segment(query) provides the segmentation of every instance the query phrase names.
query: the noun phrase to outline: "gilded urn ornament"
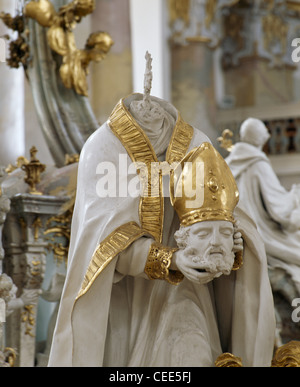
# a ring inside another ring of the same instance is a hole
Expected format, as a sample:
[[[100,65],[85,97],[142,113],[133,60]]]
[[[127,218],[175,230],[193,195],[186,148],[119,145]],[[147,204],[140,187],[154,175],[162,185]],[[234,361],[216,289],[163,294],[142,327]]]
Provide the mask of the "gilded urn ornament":
[[[32,194],[38,195],[42,195],[43,194],[36,189],[36,185],[40,182],[40,177],[41,173],[45,171],[46,167],[44,164],[40,163],[40,162],[36,157],[37,149],[33,146],[30,150],[30,152],[31,158],[29,163],[27,164],[22,165],[22,169],[26,172],[26,177],[24,178],[25,182],[29,185],[30,189],[29,193]]]

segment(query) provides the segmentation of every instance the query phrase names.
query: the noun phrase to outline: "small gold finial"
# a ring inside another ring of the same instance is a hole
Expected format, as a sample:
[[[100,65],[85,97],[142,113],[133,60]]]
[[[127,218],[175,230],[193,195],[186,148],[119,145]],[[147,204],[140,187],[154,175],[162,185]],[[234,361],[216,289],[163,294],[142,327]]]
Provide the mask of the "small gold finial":
[[[220,144],[220,147],[225,149],[229,152],[231,152],[234,146],[232,139],[233,135],[233,133],[230,129],[226,129],[222,132],[222,136],[218,137],[217,139]]]
[[[38,152],[35,146],[33,146],[30,150],[30,162],[27,164],[22,165],[22,170],[26,171],[26,176],[23,180],[29,185],[30,189],[30,194],[41,195],[42,195],[42,192],[39,192],[36,188],[36,183],[37,185],[40,181],[40,174],[45,171],[46,167],[44,164],[40,163],[40,162],[36,157],[36,153]]]

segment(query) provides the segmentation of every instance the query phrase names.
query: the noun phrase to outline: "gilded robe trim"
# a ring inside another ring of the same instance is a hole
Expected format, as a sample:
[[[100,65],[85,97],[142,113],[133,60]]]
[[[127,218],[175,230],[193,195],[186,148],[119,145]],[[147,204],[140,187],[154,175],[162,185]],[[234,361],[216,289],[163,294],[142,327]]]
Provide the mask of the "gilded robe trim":
[[[81,288],[76,300],[85,294],[89,290],[93,283],[105,267],[120,253],[130,246],[133,242],[146,234],[144,230],[142,230],[138,224],[134,222],[129,222],[119,227],[110,234],[98,245],[93,255],[87,271],[84,278]]]
[[[112,131],[121,142],[133,162],[146,164],[147,168],[147,178],[144,182],[141,171],[137,170],[143,187],[143,194],[140,199],[139,216],[142,228],[154,237],[155,242],[162,242],[164,211],[164,203],[162,177],[162,168],[152,177],[152,172],[151,163],[155,163],[160,164],[150,141],[143,130],[132,117],[125,105],[122,98],[113,111],[109,119],[109,125]],[[169,146],[166,153],[166,161],[171,165],[175,162],[180,162],[187,152],[194,133],[194,128],[184,122],[178,111],[178,115]]]
[[[126,223],[115,230],[103,241],[99,244],[94,253],[88,268],[80,291],[76,300],[86,293],[90,288],[103,269],[120,253],[128,247],[136,240],[145,235],[152,236],[156,242],[161,243],[163,230],[164,208],[164,202],[162,182],[162,170],[157,174],[157,181],[154,182],[155,189],[153,193],[153,179],[151,179],[151,163],[154,162],[159,163],[159,162],[150,141],[142,129],[132,117],[124,104],[122,99],[114,109],[109,119],[108,123],[112,131],[121,142],[133,162],[138,163],[140,162],[147,166],[148,172],[146,181],[143,181],[143,175],[142,170],[137,170],[142,184],[144,195],[140,198],[139,211],[139,215],[141,226],[134,222]],[[194,128],[184,122],[178,111],[178,116],[177,120],[166,155],[166,161],[170,164],[180,162],[187,152],[194,133]]]

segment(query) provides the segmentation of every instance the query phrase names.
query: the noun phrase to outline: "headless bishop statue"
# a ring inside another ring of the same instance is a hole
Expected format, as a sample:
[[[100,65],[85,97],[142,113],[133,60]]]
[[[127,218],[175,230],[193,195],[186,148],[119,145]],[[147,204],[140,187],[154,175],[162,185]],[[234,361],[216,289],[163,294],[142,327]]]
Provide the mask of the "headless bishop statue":
[[[275,326],[273,300],[268,278],[266,259],[263,245],[252,221],[237,207],[238,191],[229,169],[214,149],[204,133],[186,123],[176,108],[166,101],[150,96],[151,84],[151,58],[147,53],[147,68],[144,94],[133,94],[119,101],[107,121],[87,141],[80,156],[77,192],[73,218],[67,276],[60,305],[49,361],[51,366],[214,366],[217,358],[227,351],[240,358],[245,366],[269,366],[272,360]],[[192,201],[191,192],[185,188],[182,197],[178,194],[178,176],[187,174],[185,168],[179,169],[183,162],[189,162],[188,177],[200,165],[200,186],[197,173],[196,200]],[[116,195],[108,195],[99,181],[103,165],[117,172],[110,178],[116,178]],[[124,186],[129,186],[135,178],[140,180],[140,194],[124,193]],[[124,172],[124,160],[134,168],[130,170],[130,179]],[[171,182],[171,199],[167,188]],[[205,249],[212,240],[213,247]],[[123,165],[118,165],[122,154]]]

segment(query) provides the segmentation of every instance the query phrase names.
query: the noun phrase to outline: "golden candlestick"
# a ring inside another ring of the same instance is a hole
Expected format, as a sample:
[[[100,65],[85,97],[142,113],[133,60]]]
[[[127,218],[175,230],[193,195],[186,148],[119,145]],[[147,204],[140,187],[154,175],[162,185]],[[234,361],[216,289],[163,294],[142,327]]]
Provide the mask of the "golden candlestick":
[[[30,161],[28,164],[22,165],[22,169],[26,172],[26,176],[24,179],[26,183],[30,186],[30,194],[41,195],[42,195],[42,192],[39,192],[36,188],[36,183],[37,185],[40,181],[40,175],[46,168],[46,166],[39,161],[36,157],[37,150],[35,146],[33,146],[30,150],[30,157],[31,155]]]

